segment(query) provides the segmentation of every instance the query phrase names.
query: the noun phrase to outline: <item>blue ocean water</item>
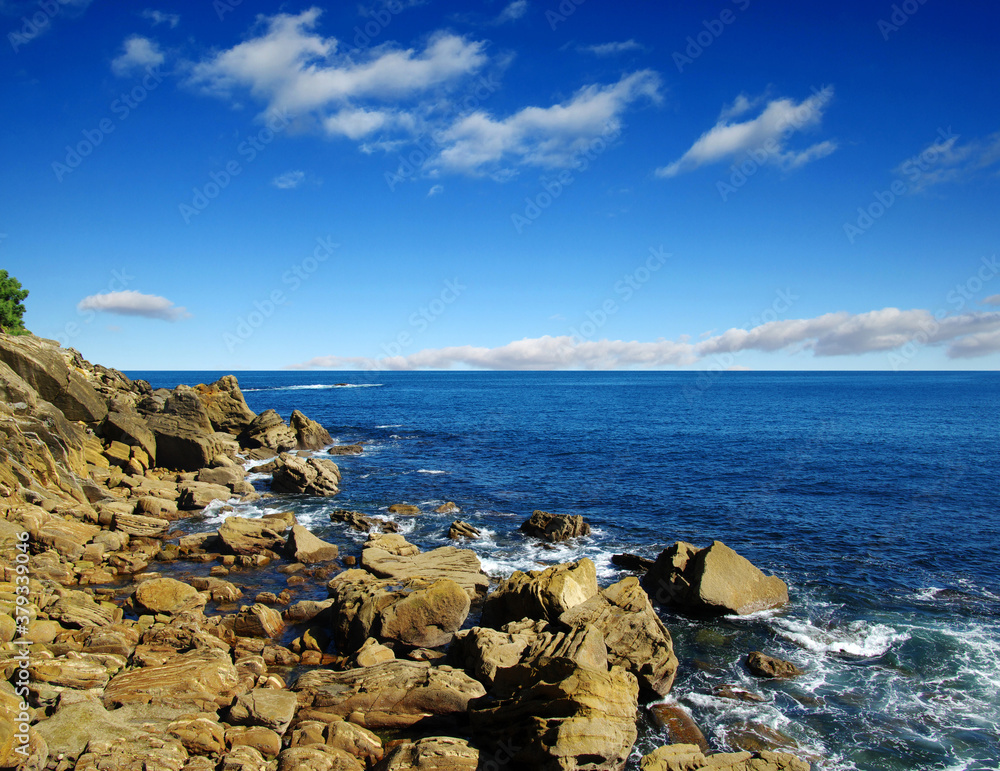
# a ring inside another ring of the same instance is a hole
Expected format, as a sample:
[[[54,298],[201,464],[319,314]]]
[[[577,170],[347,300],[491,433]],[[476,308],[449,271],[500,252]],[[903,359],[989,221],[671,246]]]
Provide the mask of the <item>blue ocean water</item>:
[[[485,537],[471,544],[494,577],[589,555],[605,585],[624,575],[610,563],[610,555],[624,550],[652,557],[678,539],[704,546],[717,538],[790,584],[789,608],[746,617],[697,622],[663,611],[682,665],[672,699],[691,713],[715,749],[731,749],[757,741],[798,751],[823,769],[997,769],[1000,756],[1000,532],[997,463],[1000,453],[1000,373],[480,373],[243,372],[238,379],[253,410],[275,409],[286,418],[296,408],[325,425],[338,443],[366,443],[362,456],[335,458],[343,473],[342,493],[331,500],[265,501],[272,509],[295,507],[299,520],[323,537],[360,552],[361,536],[329,522],[329,510],[342,507],[383,515],[392,503],[414,503],[427,513],[399,521],[408,539],[427,549],[443,544],[452,516],[432,513],[442,501],[454,501]],[[524,540],[516,528],[536,509],[583,514],[594,527],[592,538],[547,549]],[[761,682],[746,673],[742,657],[754,648],[791,660],[807,673],[791,682]],[[134,372],[157,387],[210,382],[225,373]],[[652,723],[643,726],[632,762],[665,740]],[[743,688],[764,698],[753,703],[721,698],[714,691],[723,684]],[[258,503],[243,513],[265,511]]]

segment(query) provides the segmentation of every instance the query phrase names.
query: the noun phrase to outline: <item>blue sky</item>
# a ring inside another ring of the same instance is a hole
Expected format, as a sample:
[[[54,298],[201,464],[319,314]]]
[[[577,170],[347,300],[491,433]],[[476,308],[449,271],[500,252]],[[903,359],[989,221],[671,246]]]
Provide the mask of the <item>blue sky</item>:
[[[523,0],[473,3],[368,1],[325,5],[302,2],[0,2],[3,123],[0,264],[30,289],[25,320],[32,332],[72,345],[93,361],[124,369],[432,368],[535,369],[997,369],[1000,364],[1000,144],[998,8],[990,4],[926,2],[813,4],[756,0],[674,3]]]

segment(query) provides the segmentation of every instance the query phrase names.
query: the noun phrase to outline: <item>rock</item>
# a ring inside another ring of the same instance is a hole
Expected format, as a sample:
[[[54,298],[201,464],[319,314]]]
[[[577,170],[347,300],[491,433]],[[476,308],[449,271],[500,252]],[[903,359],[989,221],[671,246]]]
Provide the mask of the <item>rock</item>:
[[[758,651],[754,651],[747,655],[746,664],[751,673],[759,677],[784,679],[796,677],[803,674],[802,670],[791,662],[770,656]]]
[[[360,444],[353,444],[349,445],[339,445],[325,448],[325,452],[330,455],[343,456],[359,455],[363,454],[363,446]]]
[[[434,737],[421,738],[415,741],[405,741],[392,749],[373,771],[475,771],[479,766],[479,750],[470,746],[466,740],[452,737]]]
[[[422,513],[418,506],[410,504],[394,504],[388,507],[389,514],[410,515],[418,515]]]
[[[108,654],[89,654],[70,652],[64,657],[47,658],[37,658],[28,666],[33,684],[44,683],[53,687],[80,690],[98,688],[103,688],[108,682],[113,674],[125,666],[126,658]]]
[[[605,671],[608,667],[608,651],[600,631],[592,628],[574,628],[567,631],[556,630],[544,622],[522,622],[507,624],[502,632],[482,626],[459,632],[448,652],[451,659],[461,665],[469,675],[491,688],[500,670],[546,658],[560,657],[569,659],[584,667]]]
[[[50,619],[58,621],[65,627],[87,628],[92,627],[102,627],[121,622],[123,615],[122,610],[111,603],[98,602],[90,595],[82,591],[69,591],[53,604],[46,609]]]
[[[706,756],[696,744],[673,744],[662,747],[643,757],[640,763],[640,771],[746,771],[750,768],[754,771],[809,771],[810,764],[786,753],[763,752],[755,753],[746,752],[719,753]]]
[[[115,529],[131,536],[156,538],[165,535],[170,525],[168,520],[157,517],[153,517],[128,513],[116,513],[113,518],[113,525]]]
[[[326,542],[320,539],[303,526],[297,524],[292,526],[291,531],[284,549],[291,559],[306,564],[331,561],[338,557],[339,551],[337,546]]]
[[[252,519],[233,515],[228,517],[218,531],[218,536],[223,546],[232,553],[238,555],[252,555],[267,551],[276,552],[283,550],[286,540],[283,533],[289,528],[283,521],[272,518]]]
[[[273,472],[271,488],[273,492],[286,493],[298,493],[315,496],[330,496],[339,494],[340,470],[331,460],[312,458],[303,459],[287,453],[281,453],[278,465]]]
[[[477,539],[480,535],[480,531],[468,523],[460,520],[456,520],[451,525],[448,532],[448,537],[453,540],[464,539]]]
[[[760,703],[765,701],[764,697],[736,686],[728,685],[720,685],[713,688],[712,693],[716,697],[756,703]]]
[[[616,566],[628,570],[636,572],[646,572],[655,564],[655,560],[629,553],[612,555],[611,562]]]
[[[349,659],[349,663],[351,667],[366,667],[371,666],[395,659],[395,655],[391,648],[389,648],[379,643],[373,638],[368,638]]]
[[[293,410],[290,419],[290,428],[295,432],[298,450],[317,450],[333,443],[333,439],[327,430],[317,422],[308,418],[298,410]]]
[[[79,758],[74,768],[78,771],[144,771],[155,768],[159,771],[182,771],[188,759],[188,753],[179,741],[160,738],[149,734],[140,734],[134,738],[127,740],[120,738],[101,740],[91,740],[88,744],[86,753]]]
[[[195,390],[215,431],[239,435],[252,423],[256,416],[246,403],[235,376],[227,375],[209,385],[195,385]]]
[[[275,410],[269,409],[256,416],[250,424],[240,433],[239,438],[240,445],[251,449],[263,447],[281,452],[296,449],[297,445],[297,440],[294,430],[286,424]]]
[[[635,577],[630,577],[608,587],[593,597],[570,608],[559,617],[560,623],[572,627],[596,628],[603,634],[611,664],[625,667],[637,678],[641,691],[650,698],[663,697],[670,691],[679,663],[674,653],[671,635],[654,610],[646,594]]]
[[[177,580],[169,578],[159,578],[146,581],[139,584],[131,598],[133,606],[140,615],[144,612],[155,614],[161,613],[174,614],[193,609],[205,604],[205,599],[194,587]]]
[[[195,481],[181,483],[178,488],[180,495],[178,501],[178,508],[187,511],[202,510],[215,500],[228,501],[232,496],[232,492],[229,487]]]
[[[107,439],[120,442],[126,445],[139,447],[145,452],[151,464],[156,460],[156,440],[154,435],[143,418],[136,411],[120,412],[114,411],[108,413],[101,427],[101,435]]]
[[[193,471],[209,466],[214,458],[227,450],[226,435],[216,433],[196,392],[187,386],[178,386],[165,400],[162,411],[147,415],[147,424],[156,439],[156,458],[159,465],[165,467]]]
[[[264,726],[281,734],[285,732],[294,717],[297,705],[297,696],[290,691],[265,688],[258,688],[238,697],[235,704],[230,708],[229,720],[233,725]]]
[[[434,509],[435,512],[441,514],[455,514],[460,513],[461,509],[453,501],[448,501]]]
[[[471,705],[470,718],[474,741],[484,755],[505,753],[514,767],[556,771],[564,769],[578,769],[590,771],[619,770],[624,767],[637,735],[636,724],[638,689],[634,676],[618,666],[604,671],[583,667],[566,658],[553,658],[500,670],[495,686],[496,699],[482,699]]]
[[[250,606],[245,606],[241,608],[235,619],[233,630],[237,636],[245,637],[274,639],[284,628],[284,623],[279,612],[260,603],[256,603]]]
[[[213,712],[222,707],[228,707],[236,696],[239,683],[237,672],[228,653],[217,649],[198,649],[175,655],[160,665],[143,667],[122,672],[114,676],[104,691],[103,702],[108,709],[122,705],[154,703],[163,706]]]
[[[384,755],[382,741],[377,735],[366,729],[345,721],[338,721],[327,725],[324,731],[325,743],[328,747],[345,752],[359,759],[367,766],[372,766],[382,759]]]
[[[331,521],[344,523],[353,529],[362,532],[368,532],[374,530],[375,526],[374,522],[366,517],[360,512],[343,509],[336,509],[329,514]]]
[[[655,724],[664,730],[673,744],[682,744],[696,746],[703,752],[709,752],[709,746],[706,738],[689,713],[676,703],[658,703],[650,706],[650,712]]]
[[[390,546],[397,539],[407,546],[413,546],[397,535],[382,535],[368,541],[362,553],[362,566],[378,577],[394,579],[401,582],[413,578],[420,578],[431,582],[441,579],[450,579],[463,588],[473,601],[486,594],[490,580],[481,569],[481,564],[475,552],[448,546],[439,548],[428,552],[404,555],[391,553],[380,546]]]
[[[662,552],[643,580],[643,585],[653,602],[674,606],[685,612],[714,615],[735,614],[744,615],[788,603],[787,585],[780,579],[763,573],[751,563],[721,542],[715,540],[710,547],[701,549],[683,542],[678,542]]]
[[[364,771],[365,765],[356,758],[336,748],[323,746],[291,747],[283,751],[278,758],[276,771]]]
[[[102,421],[107,413],[107,404],[80,373],[70,369],[57,343],[30,335],[16,336],[0,333],[0,359],[42,398],[58,408],[69,421],[82,421],[93,424]]]
[[[225,734],[226,743],[232,748],[245,747],[252,748],[260,753],[265,759],[274,759],[281,750],[281,738],[274,730],[261,726],[251,726],[249,727],[230,727]]]
[[[219,767],[219,771],[267,771],[268,763],[260,751],[251,746],[243,745],[238,745],[229,752],[225,754]]]
[[[224,752],[226,748],[224,727],[211,716],[197,716],[195,717],[185,717],[172,722],[167,726],[167,733],[178,740],[189,753],[218,755]]]
[[[571,538],[586,536],[590,533],[590,525],[586,523],[581,515],[557,515],[536,509],[529,519],[521,525],[521,531],[528,535],[536,537],[546,541],[553,542],[565,541]]]
[[[587,600],[597,594],[596,566],[588,557],[575,562],[556,565],[543,570],[524,572],[516,571],[489,595],[483,608],[483,624],[497,628],[504,624],[524,618],[553,621],[570,608]]]
[[[434,582],[419,578],[403,580],[393,579],[379,579],[362,570],[348,570],[332,579],[327,587],[333,601],[334,637],[339,649],[349,653],[358,650],[367,639],[391,640],[412,647],[435,647],[446,645],[465,620],[470,608],[470,598],[462,587],[450,579],[440,579]]]
[[[381,534],[370,534],[362,549],[374,549],[383,551],[396,556],[410,556],[420,554],[420,549],[416,546],[406,541],[404,536],[394,533],[385,533]]]
[[[212,468],[204,468],[199,471],[195,481],[200,483],[204,483],[222,487],[232,490],[236,485],[245,481],[245,471],[242,466],[232,465],[224,465]]]
[[[308,671],[301,675],[293,687],[299,694],[299,720],[315,719],[327,722],[338,719],[349,719],[353,723],[373,730],[407,727],[432,718],[448,718],[456,720],[465,714],[471,700],[486,695],[483,686],[463,672],[446,667],[432,667],[425,662],[395,660],[373,666],[339,672],[322,669]]]

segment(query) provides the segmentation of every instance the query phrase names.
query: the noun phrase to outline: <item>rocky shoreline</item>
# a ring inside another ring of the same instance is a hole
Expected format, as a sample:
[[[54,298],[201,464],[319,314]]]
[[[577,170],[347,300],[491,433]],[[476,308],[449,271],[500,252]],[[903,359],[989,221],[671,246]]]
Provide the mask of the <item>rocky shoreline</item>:
[[[252,518],[230,515],[214,532],[190,533],[185,523],[214,501],[255,501],[262,496],[246,478],[247,460],[272,477],[272,493],[336,496],[341,473],[329,456],[363,453],[362,446],[335,447],[327,429],[295,410],[287,423],[274,410],[253,414],[232,375],[209,385],[157,390],[37,337],[0,335],[0,566],[0,646],[6,681],[0,688],[0,768],[78,770],[161,769],[200,771],[468,769],[622,769],[631,754],[644,705],[664,700],[679,667],[669,632],[654,609],[657,603],[697,615],[746,614],[788,602],[787,588],[718,541],[703,549],[677,542],[652,562],[622,557],[636,575],[601,588],[589,558],[490,581],[474,551],[451,545],[423,552],[393,530],[392,521],[338,508],[330,517],[369,534],[359,553],[344,553],[297,523],[294,510]],[[805,759],[765,749],[714,754],[684,711],[661,704],[654,712],[674,742],[643,757],[639,766],[647,771],[691,769],[809,769]],[[525,538],[549,541],[587,537],[590,528],[581,517],[534,511],[521,528]],[[796,676],[786,663],[755,651],[746,663],[760,677]],[[265,568],[284,577],[279,591],[255,591],[248,577]],[[478,536],[476,528],[456,518],[448,534],[458,542]],[[461,513],[458,506],[446,503],[441,513]]]

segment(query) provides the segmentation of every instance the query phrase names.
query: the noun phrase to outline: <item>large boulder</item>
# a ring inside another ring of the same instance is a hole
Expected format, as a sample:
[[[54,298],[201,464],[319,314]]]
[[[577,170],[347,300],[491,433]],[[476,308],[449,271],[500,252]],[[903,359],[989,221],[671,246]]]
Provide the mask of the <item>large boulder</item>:
[[[309,418],[298,410],[294,410],[291,415],[289,423],[295,434],[298,448],[304,450],[317,450],[327,446],[333,444],[333,439],[327,430],[317,422]]]
[[[101,422],[108,412],[107,404],[83,375],[69,366],[57,342],[28,335],[16,336],[0,333],[0,360],[6,364],[43,399],[53,404],[71,421],[82,421],[93,424]]]
[[[684,612],[706,615],[747,614],[784,605],[788,602],[788,587],[779,577],[766,575],[746,559],[720,541],[715,541],[708,547],[700,549],[688,543],[678,542],[662,552],[644,578],[643,587],[654,602],[675,607]]]
[[[239,696],[235,704],[230,708],[229,721],[232,725],[263,726],[273,730],[280,734],[284,733],[293,719],[297,706],[297,696],[289,691],[270,688],[257,688]]]
[[[299,493],[314,496],[331,496],[339,493],[340,471],[336,464],[327,459],[309,458],[302,458],[286,453],[281,453],[277,466],[272,473],[271,491],[283,493]]]
[[[155,615],[160,613],[173,614],[192,609],[205,604],[206,598],[197,591],[194,587],[180,581],[170,578],[157,578],[144,581],[139,584],[131,598],[133,607],[140,613],[147,612]]]
[[[473,601],[485,595],[489,584],[489,577],[482,571],[480,561],[475,552],[448,546],[422,553],[395,533],[372,537],[363,549],[361,562],[363,567],[376,576],[401,581],[418,578],[430,581],[441,579],[450,579],[462,587]]]
[[[226,375],[210,385],[200,384],[194,388],[203,405],[212,425],[216,431],[239,435],[252,423],[256,415],[248,406],[238,384],[236,377],[232,375]]]
[[[257,448],[266,448],[277,451],[285,451],[297,449],[297,440],[294,430],[286,424],[277,412],[272,409],[268,409],[256,416],[252,421],[239,435],[239,441],[242,446],[250,449]]]
[[[323,541],[303,526],[296,524],[292,528],[285,546],[285,550],[288,556],[297,562],[305,564],[310,564],[335,560],[340,552],[337,546]]]
[[[194,420],[175,414],[152,414],[147,419],[147,424],[154,437],[156,445],[156,461],[158,465],[167,468],[188,471],[196,471],[210,464],[215,457],[225,453],[226,446],[212,430],[210,424],[207,427]]]
[[[495,683],[495,698],[478,700],[471,706],[470,717],[474,741],[481,749],[481,757],[501,753],[509,755],[514,768],[528,768],[539,771],[564,771],[568,769],[591,771],[619,771],[624,767],[637,736],[636,722],[639,688],[633,675],[620,667],[603,670],[587,668],[567,658],[549,658],[501,670]]]
[[[106,439],[141,448],[149,458],[150,465],[154,465],[156,460],[156,439],[144,418],[134,411],[111,411],[106,416],[101,428],[101,435]]]
[[[761,752],[739,752],[704,754],[699,746],[694,744],[674,744],[661,747],[643,757],[640,762],[640,771],[746,771],[750,768],[754,771],[809,771],[811,764],[790,754],[765,751]]]
[[[250,555],[267,552],[277,553],[283,550],[286,542],[284,535],[289,525],[281,519],[273,517],[257,518],[247,518],[233,515],[226,518],[223,524],[218,530],[218,537],[227,550],[236,555]]]
[[[363,570],[348,570],[332,579],[327,587],[333,601],[334,639],[342,652],[356,652],[368,638],[400,643],[407,646],[432,648],[446,645],[468,616],[471,603],[468,595],[463,588],[449,578],[436,580],[410,579],[401,583],[396,579],[380,579]]]
[[[573,627],[598,630],[603,634],[611,664],[622,666],[635,675],[644,694],[653,698],[666,696],[673,684],[678,664],[673,648],[671,635],[658,616],[636,578],[628,577],[564,612],[559,618],[560,623]]]
[[[486,695],[483,686],[463,672],[447,667],[433,667],[427,662],[395,660],[371,666],[339,672],[317,668],[301,675],[292,688],[299,694],[299,720],[315,719],[326,723],[342,719],[373,730],[405,728],[434,718],[456,720],[464,717],[472,700]]]
[[[558,630],[553,626],[541,621],[523,621],[505,625],[502,631],[477,626],[458,633],[449,649],[449,657],[488,688],[492,687],[499,671],[545,658],[559,657],[569,659],[584,667],[599,670],[608,669],[608,650],[600,631],[595,628],[574,627],[566,631]]]
[[[159,706],[175,707],[200,711],[213,711],[230,705],[240,689],[240,678],[229,654],[217,649],[197,649],[172,656],[163,664],[132,669],[117,674],[106,687],[103,696],[103,704],[109,709],[122,705],[155,703]]]
[[[550,621],[558,619],[560,615],[574,606],[587,600],[597,594],[596,565],[588,558],[583,558],[575,562],[557,565],[541,570],[528,572],[516,571],[490,594],[485,603],[483,613],[483,625],[496,627],[525,618]]]
[[[379,764],[374,767],[373,771],[476,771],[479,767],[479,750],[470,746],[465,739],[435,736],[421,738],[414,741],[406,740],[394,747]]]
[[[234,495],[229,487],[200,481],[190,481],[179,484],[178,489],[179,495],[176,506],[183,511],[194,511],[203,509],[215,500],[227,501]]]
[[[582,515],[558,515],[540,510],[535,510],[529,519],[521,525],[521,531],[528,535],[536,537],[549,542],[558,542],[590,534],[590,525],[584,521]]]

